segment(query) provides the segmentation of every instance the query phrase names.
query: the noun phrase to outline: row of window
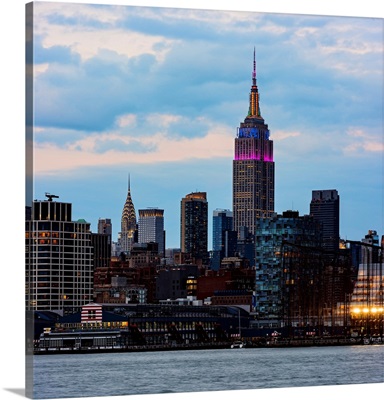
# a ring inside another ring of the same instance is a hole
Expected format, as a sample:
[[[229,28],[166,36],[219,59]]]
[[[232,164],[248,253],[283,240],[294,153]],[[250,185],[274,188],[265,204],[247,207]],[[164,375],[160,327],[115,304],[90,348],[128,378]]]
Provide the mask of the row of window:
[[[90,224],[88,223],[69,222],[47,221],[26,221],[26,231],[34,232],[39,231],[50,231],[63,232],[67,232],[90,233]]]
[[[85,272],[81,273],[79,272],[76,274],[70,273],[70,271],[65,271],[66,275],[64,276],[53,276],[49,274],[48,270],[47,273],[43,275],[38,275],[38,276],[31,274],[26,276],[26,280],[30,282],[44,282],[48,281],[52,283],[52,286],[59,284],[55,282],[74,282],[75,278],[81,278],[91,280],[93,280],[93,274],[90,272]],[[71,277],[69,281],[67,277]]]

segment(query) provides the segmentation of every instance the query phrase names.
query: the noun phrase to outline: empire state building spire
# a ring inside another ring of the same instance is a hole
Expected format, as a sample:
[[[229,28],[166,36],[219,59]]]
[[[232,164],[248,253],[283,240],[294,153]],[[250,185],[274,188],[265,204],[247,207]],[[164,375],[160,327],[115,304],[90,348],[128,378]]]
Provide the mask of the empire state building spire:
[[[249,100],[249,105],[248,118],[258,118],[262,119],[260,112],[259,101],[259,95],[256,80],[256,52],[254,47],[253,62],[252,83],[252,85]]]

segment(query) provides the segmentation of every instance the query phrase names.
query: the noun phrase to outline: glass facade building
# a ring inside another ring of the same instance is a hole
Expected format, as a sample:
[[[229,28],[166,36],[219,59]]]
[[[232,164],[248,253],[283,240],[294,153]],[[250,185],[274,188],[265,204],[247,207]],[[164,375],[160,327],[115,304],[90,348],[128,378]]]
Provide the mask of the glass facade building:
[[[213,248],[211,264],[211,269],[218,270],[220,267],[221,260],[225,257],[233,257],[235,253],[236,243],[233,236],[233,213],[229,210],[221,209],[217,209],[213,211],[212,240],[212,246]]]
[[[316,247],[321,239],[319,225],[309,216],[299,216],[298,211],[286,211],[281,215],[274,214],[271,218],[266,218],[258,220],[258,225],[255,236],[256,258],[256,280],[254,300],[254,311],[260,327],[263,326],[272,326],[279,327],[282,321],[284,312],[283,306],[284,304],[284,288],[286,284],[286,280],[291,280],[286,270],[285,272],[282,264],[283,256],[283,244],[290,243],[305,247],[310,246]]]

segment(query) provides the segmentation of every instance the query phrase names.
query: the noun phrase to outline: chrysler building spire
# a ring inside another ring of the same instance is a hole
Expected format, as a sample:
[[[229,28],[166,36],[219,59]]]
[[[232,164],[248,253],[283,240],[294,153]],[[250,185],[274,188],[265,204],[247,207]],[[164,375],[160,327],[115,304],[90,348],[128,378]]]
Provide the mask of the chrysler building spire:
[[[130,252],[132,246],[135,241],[135,235],[137,230],[136,221],[136,214],[134,206],[131,195],[130,184],[130,174],[128,177],[128,191],[126,200],[123,208],[121,222],[121,238],[120,236],[121,244],[121,250],[124,252]]]

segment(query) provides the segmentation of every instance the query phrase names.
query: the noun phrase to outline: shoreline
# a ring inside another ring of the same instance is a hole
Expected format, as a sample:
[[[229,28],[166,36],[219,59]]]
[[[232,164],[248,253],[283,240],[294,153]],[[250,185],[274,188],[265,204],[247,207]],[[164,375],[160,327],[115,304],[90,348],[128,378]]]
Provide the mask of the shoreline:
[[[63,354],[81,354],[135,352],[179,351],[180,350],[201,350],[224,349],[231,349],[232,342],[203,343],[176,344],[158,345],[113,346],[83,347],[76,347],[70,348],[68,347],[36,348],[32,351],[34,355]],[[314,338],[310,339],[304,338],[289,338],[276,340],[266,341],[245,342],[244,348],[286,348],[309,347],[339,346],[384,345],[384,338],[364,338],[328,337],[326,338]]]

